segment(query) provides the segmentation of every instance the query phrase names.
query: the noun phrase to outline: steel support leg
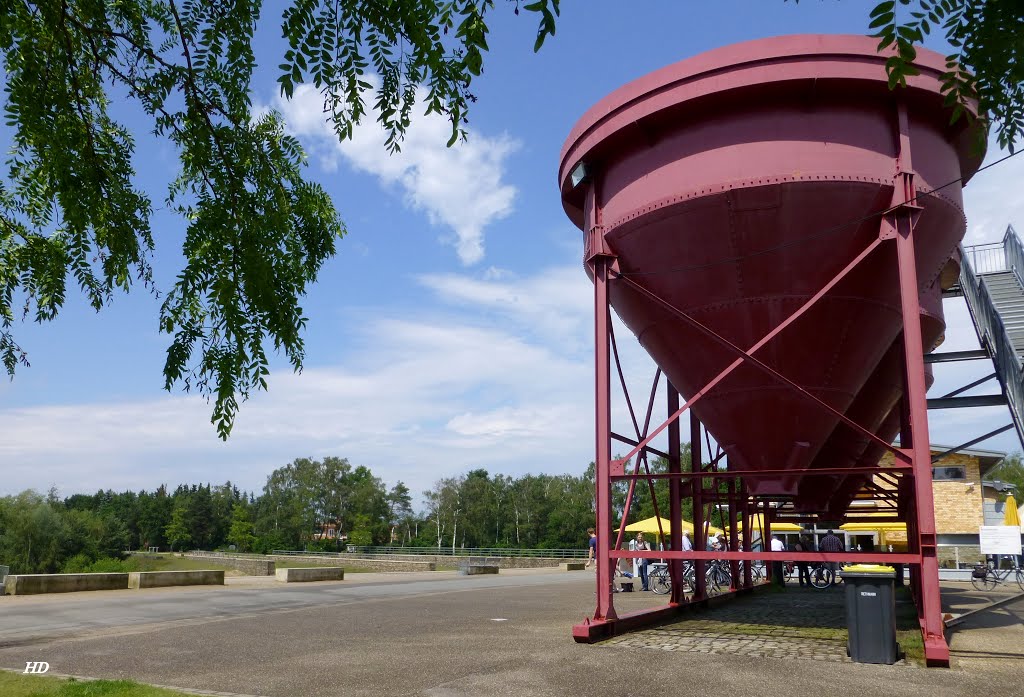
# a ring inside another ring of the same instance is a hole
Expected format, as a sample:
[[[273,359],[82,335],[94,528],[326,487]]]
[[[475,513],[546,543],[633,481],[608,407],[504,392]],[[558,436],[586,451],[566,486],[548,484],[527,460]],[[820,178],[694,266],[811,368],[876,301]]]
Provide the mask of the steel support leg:
[[[737,522],[736,517],[736,483],[734,479],[728,480],[728,507],[729,521],[728,530],[730,551],[739,551]],[[738,560],[730,560],[731,589],[735,590],[741,586],[740,579],[740,568]],[[744,562],[744,568],[749,567],[750,561]]]
[[[748,493],[745,482],[740,479],[740,510],[743,522],[743,551],[748,552],[752,552],[752,539],[753,531],[751,527]],[[753,585],[753,580],[752,569],[753,561],[750,561],[744,565],[743,583],[743,587],[747,589],[751,589]]]
[[[911,203],[916,200],[910,149],[908,116],[905,105],[901,103],[898,109],[898,125],[900,145],[893,204],[901,206],[883,220],[883,226],[895,231],[901,302],[904,329],[905,391],[909,420],[907,432],[911,443],[900,443],[912,450],[913,484],[917,544],[921,562],[913,584],[917,587],[917,599],[927,665],[949,666],[949,650],[944,636],[937,562],[931,459],[928,427],[926,388],[920,319],[920,296],[914,248],[914,228],[919,208]]]
[[[692,481],[693,524],[694,528],[693,545],[695,550],[702,550],[706,547],[707,539],[704,530],[704,522],[703,493],[704,481],[703,477],[694,477]],[[691,409],[690,418],[691,471],[695,473],[701,472],[702,468],[701,427],[700,422]],[[694,560],[694,589],[693,600],[699,601],[707,598],[705,577],[706,565],[704,560]]]
[[[611,485],[610,476],[611,442],[610,371],[609,331],[610,317],[608,289],[610,257],[599,256],[594,259],[595,309],[595,355],[596,363],[595,386],[595,431],[597,527],[598,542],[596,556],[597,560],[596,587],[597,605],[594,616],[595,621],[616,618],[612,598],[612,569],[610,556],[612,523],[611,516]]]
[[[674,477],[669,482],[670,550],[682,550],[682,544],[681,479]],[[674,474],[681,473],[681,456],[680,427],[677,418],[668,427],[669,448],[668,471]],[[679,603],[684,601],[683,584],[683,561],[679,559],[671,559],[669,563],[670,576],[672,580],[671,602]],[[670,381],[666,379],[667,395],[667,411],[670,415],[679,409],[680,396]]]

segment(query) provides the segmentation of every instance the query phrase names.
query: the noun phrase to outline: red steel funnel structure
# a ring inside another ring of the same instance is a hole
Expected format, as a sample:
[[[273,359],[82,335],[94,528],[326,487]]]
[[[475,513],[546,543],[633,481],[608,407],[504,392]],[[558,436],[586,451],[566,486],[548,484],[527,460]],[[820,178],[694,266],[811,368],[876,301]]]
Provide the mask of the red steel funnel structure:
[[[611,563],[633,554],[612,543],[611,481],[628,480],[632,488],[661,476],[670,479],[669,519],[679,520],[681,497],[692,496],[697,526],[707,518],[707,505],[728,502],[730,511],[808,522],[842,520],[857,493],[872,489],[912,531],[905,555],[810,553],[814,560],[907,563],[911,573],[929,664],[949,664],[939,605],[925,391],[931,379],[922,356],[941,342],[944,326],[940,295],[965,230],[961,188],[981,163],[966,117],[952,124],[941,93],[942,55],[920,49],[906,87],[890,90],[876,39],[854,36],[788,36],[724,47],[672,65],[631,82],[600,101],[573,128],[561,152],[559,182],[565,212],[584,233],[586,270],[595,283],[598,553],[598,602],[595,616],[573,630],[578,640],[588,641],[660,618],[689,604],[678,589],[666,608],[618,617],[611,602]],[[611,431],[609,374],[616,355],[608,307],[614,309],[668,379],[669,418],[655,429],[634,416],[632,438]],[[733,562],[735,592],[750,590],[749,561],[741,583],[739,560],[772,559],[772,554],[741,549],[734,529],[729,553],[683,552],[676,532],[667,556],[675,578],[681,578],[682,559],[726,558]],[[689,407],[693,472],[680,472],[678,416]],[[701,422],[720,445],[720,453],[701,465]],[[667,457],[670,471],[661,475],[640,470],[650,452]],[[657,452],[648,443],[667,427],[670,452]],[[612,439],[632,448],[627,457],[611,460]],[[700,568],[692,602],[706,602]],[[897,463],[883,470],[877,464],[887,450]],[[729,483],[708,488],[706,479]]]

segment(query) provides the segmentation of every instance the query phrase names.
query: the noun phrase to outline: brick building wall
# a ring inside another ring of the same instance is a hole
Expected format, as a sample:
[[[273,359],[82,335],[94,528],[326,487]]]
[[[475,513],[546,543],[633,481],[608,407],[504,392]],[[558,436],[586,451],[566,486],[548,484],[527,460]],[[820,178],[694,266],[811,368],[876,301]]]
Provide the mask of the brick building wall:
[[[937,466],[942,467],[961,466],[965,468],[966,479],[952,480],[940,480],[932,482],[936,528],[937,534],[977,534],[983,522],[983,503],[982,480],[978,458],[974,455],[956,454],[945,457]],[[880,465],[892,464],[892,455],[888,453],[882,458]],[[885,486],[880,480],[876,480],[880,485]]]

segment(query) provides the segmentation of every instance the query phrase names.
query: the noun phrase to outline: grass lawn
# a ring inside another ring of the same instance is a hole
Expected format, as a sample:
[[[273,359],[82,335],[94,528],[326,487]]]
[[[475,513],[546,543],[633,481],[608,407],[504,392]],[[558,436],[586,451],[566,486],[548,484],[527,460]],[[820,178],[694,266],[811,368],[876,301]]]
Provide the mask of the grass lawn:
[[[185,697],[186,693],[143,685],[130,681],[109,681],[105,680],[87,681],[19,674],[14,672],[0,671],[0,694],[4,697]]]
[[[925,661],[921,632],[916,610],[909,587],[905,586],[894,588],[896,604],[896,639],[905,655],[907,661],[924,665]]]
[[[139,567],[134,570],[146,572],[151,571],[180,571],[203,570],[220,570],[231,571],[233,567],[217,563],[212,560],[185,558],[172,555],[161,555],[157,557],[133,555],[128,560],[132,566]]]

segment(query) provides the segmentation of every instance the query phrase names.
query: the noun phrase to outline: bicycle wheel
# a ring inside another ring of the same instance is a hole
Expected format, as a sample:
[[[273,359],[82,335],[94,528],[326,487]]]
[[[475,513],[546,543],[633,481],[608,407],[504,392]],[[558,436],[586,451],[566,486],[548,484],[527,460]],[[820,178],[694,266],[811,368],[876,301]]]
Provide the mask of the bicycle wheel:
[[[709,592],[721,592],[721,581],[722,579],[719,567],[715,564],[711,564],[707,569],[705,576],[705,583],[706,587]]]
[[[835,575],[832,569],[821,565],[811,568],[810,575],[810,582],[813,587],[817,589],[825,589],[829,587],[834,583]]]
[[[759,564],[754,564],[756,565],[752,565],[752,579],[754,583],[760,583],[764,581],[765,575],[763,567]]]
[[[695,576],[694,568],[692,565],[688,565],[685,570],[683,576],[684,590],[693,593],[696,591]]]
[[[732,584],[731,575],[727,569],[719,566],[716,571],[716,579],[715,583],[718,590],[726,590],[730,588]]]
[[[986,569],[984,575],[985,576],[976,576],[972,575],[971,581],[974,588],[980,591],[986,591],[995,589],[999,582],[999,580],[995,572],[991,569]]]
[[[662,568],[650,573],[648,577],[649,587],[654,594],[667,594],[671,589],[671,579],[670,574],[667,568]]]

